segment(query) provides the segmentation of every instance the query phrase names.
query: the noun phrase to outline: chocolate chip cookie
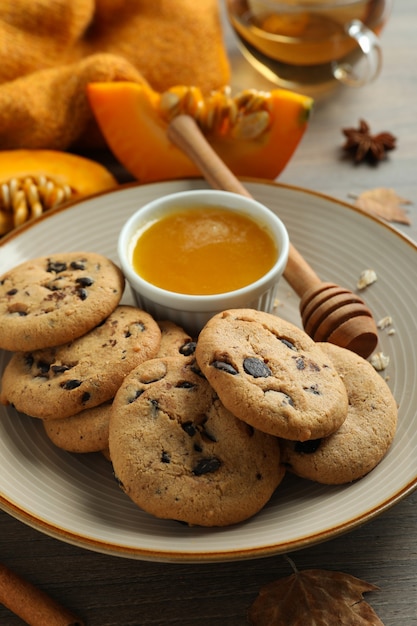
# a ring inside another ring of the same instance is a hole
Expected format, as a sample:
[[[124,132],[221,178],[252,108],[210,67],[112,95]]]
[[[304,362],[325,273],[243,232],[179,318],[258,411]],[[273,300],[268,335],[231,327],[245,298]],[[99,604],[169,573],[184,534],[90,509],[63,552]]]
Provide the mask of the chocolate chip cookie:
[[[111,315],[97,327],[72,342],[59,346],[36,351],[15,353],[3,372],[0,402],[13,404],[17,410],[34,417],[49,419],[56,419],[70,416],[98,405],[112,398],[126,375],[138,364],[156,355],[160,346],[161,332],[157,324],[149,314],[133,306],[119,305]]]
[[[225,407],[239,418],[264,432],[280,437],[301,441],[326,436],[335,431],[343,422],[347,416],[348,400],[345,386],[327,354],[302,330],[275,315],[249,309],[235,309],[218,314],[211,319],[202,330],[198,338],[196,350],[196,359],[203,373],[216,391]]]
[[[119,303],[124,290],[125,280],[120,270],[113,262],[102,255],[90,252],[72,252],[41,257],[24,262],[10,270],[0,277],[0,348],[12,351],[30,351],[58,345],[69,342],[91,330],[111,313]]]
[[[319,346],[331,359],[342,378],[347,390],[349,401],[347,418],[337,431],[328,437],[305,442],[282,441],[283,460],[292,472],[302,477],[324,484],[339,484],[348,483],[361,478],[372,470],[382,459],[391,445],[395,434],[397,421],[397,405],[386,382],[370,363],[353,352],[329,343],[323,344]]]
[[[161,332],[161,342],[157,357],[170,356],[178,356],[191,357],[194,355],[196,344],[194,340],[188,335],[184,329],[171,321],[167,320],[163,320],[157,322]]]
[[[75,415],[66,418],[42,420],[45,432],[49,439],[58,447],[69,452],[76,453],[86,453],[102,451],[108,448],[108,441],[109,423],[112,404],[111,400],[92,408],[85,410]]]
[[[284,475],[277,438],[262,433],[233,416],[221,403],[212,387],[190,361],[181,357],[167,357],[150,360],[134,369],[126,378],[116,394],[110,419],[109,438],[110,455],[118,482],[126,494],[142,509],[160,518],[179,520],[191,525],[210,526],[224,526],[242,521],[257,513],[268,501]]]

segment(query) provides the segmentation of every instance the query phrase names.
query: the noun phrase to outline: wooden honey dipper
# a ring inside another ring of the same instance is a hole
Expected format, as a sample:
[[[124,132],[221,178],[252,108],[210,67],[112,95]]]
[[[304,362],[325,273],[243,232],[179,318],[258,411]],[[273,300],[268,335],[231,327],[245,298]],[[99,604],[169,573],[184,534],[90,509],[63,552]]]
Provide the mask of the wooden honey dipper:
[[[286,280],[300,298],[300,312],[305,332],[316,341],[327,341],[348,349],[366,358],[372,353],[378,342],[377,326],[371,312],[360,297],[349,290],[332,283],[323,282],[290,242],[289,258],[284,274]],[[213,188],[232,192],[249,197],[250,193],[234,175],[211,147],[192,117],[185,115],[177,115],[168,125],[168,138],[190,158]]]

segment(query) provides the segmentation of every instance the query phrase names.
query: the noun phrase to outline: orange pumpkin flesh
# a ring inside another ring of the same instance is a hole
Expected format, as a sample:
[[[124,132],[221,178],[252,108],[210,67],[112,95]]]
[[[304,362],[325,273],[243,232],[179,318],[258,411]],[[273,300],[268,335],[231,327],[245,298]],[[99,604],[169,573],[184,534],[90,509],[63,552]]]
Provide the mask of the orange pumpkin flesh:
[[[31,150],[20,149],[16,150],[0,151],[0,184],[14,178],[46,176],[55,180],[61,184],[66,184],[71,187],[75,195],[86,195],[115,187],[117,182],[113,175],[102,165],[92,160],[80,156],[65,152],[50,150]]]
[[[195,165],[167,137],[167,122],[160,112],[161,95],[148,86],[127,82],[91,83],[86,87],[91,108],[109,148],[124,167],[141,182],[151,182],[189,177],[196,177],[201,175]],[[276,178],[287,164],[305,132],[312,105],[312,99],[289,91],[276,89],[271,92],[268,107],[270,122],[268,129],[258,137],[250,139],[238,138],[227,132],[208,131],[205,136],[222,159],[237,176],[253,176],[271,179]]]

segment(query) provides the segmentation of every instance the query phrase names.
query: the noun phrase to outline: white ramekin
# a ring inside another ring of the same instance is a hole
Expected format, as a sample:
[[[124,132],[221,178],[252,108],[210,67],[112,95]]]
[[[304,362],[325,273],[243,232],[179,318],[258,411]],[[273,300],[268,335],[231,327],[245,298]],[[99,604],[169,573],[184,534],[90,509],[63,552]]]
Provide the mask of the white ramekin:
[[[210,318],[217,313],[232,308],[250,308],[271,312],[273,308],[278,283],[287,263],[289,248],[289,237],[283,222],[269,209],[253,199],[230,192],[210,189],[179,192],[161,197],[139,208],[127,221],[120,232],[118,243],[118,254],[122,270],[131,288],[138,307],[148,312],[157,320],[171,320],[195,337]],[[174,210],[192,208],[196,206],[218,206],[242,213],[255,220],[266,229],[275,242],[279,252],[277,260],[271,269],[256,281],[242,288],[229,292],[211,295],[192,295],[173,292],[158,287],[141,278],[132,267],[132,255],[136,232],[145,224]]]

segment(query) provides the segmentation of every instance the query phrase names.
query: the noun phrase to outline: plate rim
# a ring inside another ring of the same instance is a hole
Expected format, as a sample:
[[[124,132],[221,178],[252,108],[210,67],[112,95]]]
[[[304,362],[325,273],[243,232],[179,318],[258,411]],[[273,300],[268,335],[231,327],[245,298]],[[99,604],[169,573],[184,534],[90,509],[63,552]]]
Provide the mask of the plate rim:
[[[125,546],[107,542],[93,537],[81,536],[39,518],[6,500],[0,494],[0,508],[19,521],[40,532],[54,539],[67,543],[76,547],[87,549],[93,552],[143,561],[179,564],[184,563],[203,563],[232,562],[262,558],[286,553],[290,553],[329,541],[350,532],[371,521],[391,508],[417,489],[417,476],[416,479],[379,506],[330,530],[326,530],[292,541],[287,541],[285,545],[271,544],[249,548],[223,551],[219,550],[184,552],[168,551]]]

